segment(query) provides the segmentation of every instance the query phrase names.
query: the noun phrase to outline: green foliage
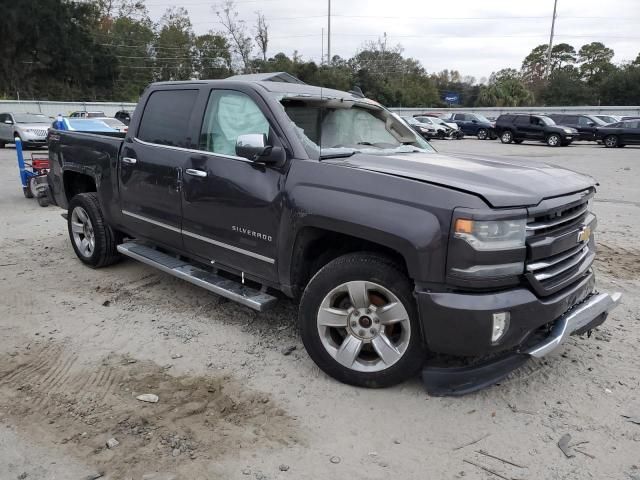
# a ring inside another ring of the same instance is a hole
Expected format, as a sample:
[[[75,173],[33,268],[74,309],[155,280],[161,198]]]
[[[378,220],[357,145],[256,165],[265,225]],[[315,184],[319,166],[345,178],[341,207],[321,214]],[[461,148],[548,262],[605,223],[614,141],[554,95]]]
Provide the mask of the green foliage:
[[[487,85],[480,88],[477,104],[479,106],[504,106],[511,107],[532,105],[534,98],[532,93],[526,86],[519,72],[514,69],[504,69],[492,74]]]
[[[546,105],[553,106],[584,105],[593,104],[594,91],[582,80],[579,69],[572,66],[568,66],[561,69],[557,69],[551,73],[549,80],[542,93],[542,97]]]

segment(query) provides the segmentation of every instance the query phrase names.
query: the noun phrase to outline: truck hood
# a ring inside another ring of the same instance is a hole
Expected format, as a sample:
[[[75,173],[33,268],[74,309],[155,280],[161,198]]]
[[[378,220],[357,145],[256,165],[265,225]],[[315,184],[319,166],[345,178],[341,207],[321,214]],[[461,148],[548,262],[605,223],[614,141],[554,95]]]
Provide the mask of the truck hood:
[[[593,178],[573,171],[541,163],[532,164],[525,161],[482,158],[477,156],[463,155],[448,156],[436,153],[404,153],[385,156],[359,154],[343,159],[323,160],[323,163],[330,163],[350,168],[362,169],[426,182],[456,189],[480,196],[494,208],[530,206],[536,205],[545,198],[560,196],[593,187],[596,183]]]

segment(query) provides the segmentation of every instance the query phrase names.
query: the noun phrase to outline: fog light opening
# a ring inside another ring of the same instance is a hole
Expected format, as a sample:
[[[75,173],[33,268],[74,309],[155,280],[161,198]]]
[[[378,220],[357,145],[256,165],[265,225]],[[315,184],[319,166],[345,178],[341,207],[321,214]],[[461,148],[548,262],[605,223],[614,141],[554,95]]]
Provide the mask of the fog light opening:
[[[509,327],[510,319],[510,312],[498,312],[492,314],[492,331],[491,340],[492,344],[496,344],[503,338],[507,331]]]

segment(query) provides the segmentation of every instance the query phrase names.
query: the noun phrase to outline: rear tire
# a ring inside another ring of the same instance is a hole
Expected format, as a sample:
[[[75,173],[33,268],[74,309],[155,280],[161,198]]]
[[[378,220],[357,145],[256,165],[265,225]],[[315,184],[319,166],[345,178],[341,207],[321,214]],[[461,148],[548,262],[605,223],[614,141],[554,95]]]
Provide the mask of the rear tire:
[[[75,253],[82,262],[93,268],[98,268],[110,265],[118,261],[120,257],[116,249],[119,237],[117,233],[106,223],[96,193],[92,192],[79,194],[73,197],[69,204],[67,222],[70,239]]]
[[[416,375],[424,363],[425,353],[422,343],[417,310],[410,281],[394,262],[385,257],[371,253],[356,253],[342,256],[330,262],[318,271],[308,284],[301,299],[299,313],[299,326],[303,342],[309,355],[325,373],[346,384],[371,388],[387,387],[404,381]]]
[[[619,140],[617,135],[609,135],[604,138],[603,142],[606,148],[614,148],[618,147],[619,143]]]
[[[500,139],[502,143],[507,144],[512,143],[513,139],[514,140],[512,132],[508,130],[506,130],[501,134]]]

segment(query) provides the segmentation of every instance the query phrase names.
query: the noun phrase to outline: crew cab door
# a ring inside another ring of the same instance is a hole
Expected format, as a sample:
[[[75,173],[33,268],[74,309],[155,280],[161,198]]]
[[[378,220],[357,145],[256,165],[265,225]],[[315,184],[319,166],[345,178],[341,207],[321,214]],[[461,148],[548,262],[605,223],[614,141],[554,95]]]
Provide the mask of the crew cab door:
[[[126,228],[137,235],[162,245],[182,249],[181,225],[182,221],[181,183],[182,168],[192,154],[185,148],[191,145],[191,122],[192,112],[199,93],[197,89],[175,89],[157,90],[150,94],[144,107],[141,120],[134,137],[127,137],[122,148],[118,169],[122,220]]]
[[[236,141],[239,135],[256,134],[266,134],[271,145],[277,140],[266,104],[251,88],[244,92],[227,89],[213,89],[206,87],[201,93],[206,96],[199,118],[203,119],[196,152],[190,154],[185,165],[183,181],[183,235],[185,250],[192,255],[213,264],[218,263],[261,278],[275,280],[277,276],[275,261],[277,236],[283,200],[281,196],[283,173],[278,168],[254,162],[236,155]]]

